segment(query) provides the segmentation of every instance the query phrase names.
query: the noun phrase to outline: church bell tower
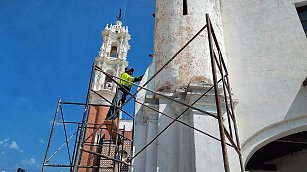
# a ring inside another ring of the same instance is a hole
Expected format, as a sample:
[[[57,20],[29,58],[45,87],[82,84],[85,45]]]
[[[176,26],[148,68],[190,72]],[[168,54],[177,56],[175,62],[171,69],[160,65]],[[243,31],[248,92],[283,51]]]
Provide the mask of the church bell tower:
[[[105,137],[109,137],[106,131],[101,128],[102,127],[98,128],[104,121],[108,112],[110,104],[115,94],[117,85],[109,78],[105,76],[102,72],[96,71],[94,77],[94,81],[92,87],[95,92],[91,92],[90,99],[90,104],[91,104],[88,117],[87,126],[85,133],[85,138],[89,138],[88,139],[83,146],[83,149],[102,154],[100,143]],[[102,45],[100,49],[99,55],[95,58],[95,65],[102,69],[103,71],[115,76],[119,77],[123,73],[125,68],[128,64],[127,57],[127,53],[130,48],[128,41],[130,40],[130,35],[128,32],[128,27],[122,25],[121,18],[120,14],[115,24],[107,25],[102,32]],[[98,171],[102,164],[100,164],[100,158],[92,154],[86,152],[82,152],[80,166],[83,166],[85,168],[79,168],[79,172],[87,172]],[[92,133],[96,131],[96,133]],[[99,95],[95,94],[98,93]]]

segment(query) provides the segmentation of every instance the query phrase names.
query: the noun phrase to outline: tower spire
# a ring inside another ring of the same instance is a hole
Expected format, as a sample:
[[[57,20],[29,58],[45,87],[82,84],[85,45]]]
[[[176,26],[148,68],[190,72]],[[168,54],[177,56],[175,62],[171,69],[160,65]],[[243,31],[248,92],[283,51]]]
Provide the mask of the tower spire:
[[[121,21],[122,19],[122,13],[121,15],[122,12],[120,7],[119,11],[119,15],[115,18],[117,18],[117,21]]]

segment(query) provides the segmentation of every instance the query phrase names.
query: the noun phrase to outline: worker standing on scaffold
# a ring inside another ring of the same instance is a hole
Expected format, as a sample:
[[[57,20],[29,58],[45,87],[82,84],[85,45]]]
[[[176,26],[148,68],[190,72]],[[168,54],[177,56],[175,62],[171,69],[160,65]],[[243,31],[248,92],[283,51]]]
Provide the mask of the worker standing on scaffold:
[[[118,111],[116,114],[113,113],[117,111],[117,109],[120,107],[125,103],[126,97],[130,92],[132,86],[131,82],[137,82],[142,80],[143,76],[142,74],[140,77],[132,77],[133,71],[134,73],[134,68],[129,67],[125,67],[125,72],[121,74],[119,85],[116,92],[115,96],[113,99],[112,104],[113,104],[110,108],[106,117],[106,120],[113,120],[117,118],[119,113]]]

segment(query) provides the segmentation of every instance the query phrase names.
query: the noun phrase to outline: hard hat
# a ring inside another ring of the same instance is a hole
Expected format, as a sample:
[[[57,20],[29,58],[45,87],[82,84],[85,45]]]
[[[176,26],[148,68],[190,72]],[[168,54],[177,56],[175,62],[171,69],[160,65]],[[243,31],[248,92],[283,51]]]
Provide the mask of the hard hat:
[[[125,70],[125,72],[132,71],[134,71],[134,68],[128,67],[126,67]]]

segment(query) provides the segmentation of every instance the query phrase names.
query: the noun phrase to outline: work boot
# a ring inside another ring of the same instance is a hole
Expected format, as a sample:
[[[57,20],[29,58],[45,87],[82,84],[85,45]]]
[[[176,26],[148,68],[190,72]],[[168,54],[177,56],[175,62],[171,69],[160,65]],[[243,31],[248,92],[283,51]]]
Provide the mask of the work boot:
[[[103,123],[105,125],[112,125],[112,120],[110,120],[106,119]]]

